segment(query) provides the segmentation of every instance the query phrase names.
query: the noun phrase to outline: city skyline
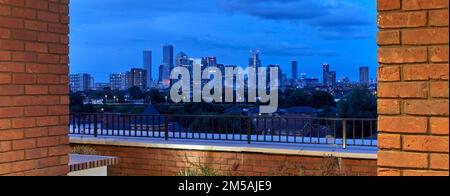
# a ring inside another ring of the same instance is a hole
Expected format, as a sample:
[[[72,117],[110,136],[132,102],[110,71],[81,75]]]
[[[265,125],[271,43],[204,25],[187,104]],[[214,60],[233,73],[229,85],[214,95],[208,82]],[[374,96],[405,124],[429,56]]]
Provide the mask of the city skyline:
[[[146,50],[142,51],[142,66],[137,66],[125,67],[125,70],[116,71],[119,73],[124,73],[131,69],[140,69],[147,70],[146,79],[147,77],[147,86],[150,86],[152,82],[164,82],[159,79],[168,80],[170,70],[176,66],[182,66],[190,64],[194,60],[201,60],[203,65],[212,66],[222,65],[229,66],[239,66],[243,68],[250,67],[269,67],[275,65],[286,75],[286,79],[299,79],[298,76],[301,75],[307,76],[311,79],[321,79],[322,83],[331,85],[330,76],[331,72],[334,83],[342,79],[349,79],[353,82],[362,83],[360,78],[364,77],[367,82],[363,82],[368,84],[372,80],[377,80],[377,77],[371,78],[370,66],[359,66],[357,78],[351,79],[346,75],[337,76],[338,71],[331,71],[330,68],[331,65],[327,63],[321,64],[322,78],[315,76],[311,76],[306,72],[299,72],[298,66],[298,62],[295,58],[290,61],[290,67],[281,66],[280,64],[272,64],[264,65],[261,60],[260,55],[260,50],[251,51],[248,65],[244,66],[233,64],[223,64],[217,61],[217,56],[197,57],[190,57],[181,50],[176,56],[174,53],[174,48],[171,44],[162,46],[163,54],[163,59],[159,66],[156,66],[158,73],[162,68],[163,73],[159,73],[155,78],[151,73],[155,68],[152,62],[153,56],[153,50]],[[115,72],[108,73],[106,81],[94,82],[97,83],[104,83],[110,82],[110,74],[117,74]],[[71,72],[71,74],[88,74],[94,76],[91,72]],[[367,69],[367,73],[362,76],[361,71],[362,68]],[[287,73],[291,74],[287,77]],[[293,73],[295,69],[297,72]],[[290,72],[285,70],[291,70]]]
[[[291,75],[290,65],[293,58],[299,61],[299,73],[305,72],[314,77],[320,78],[321,71],[320,64],[329,63],[337,68],[338,77],[347,76],[357,81],[359,66],[369,66],[373,71],[376,67],[376,13],[371,9],[375,7],[375,2],[363,2],[351,0],[339,1],[287,1],[275,0],[250,4],[245,0],[224,1],[220,0],[207,1],[203,0],[196,0],[189,3],[157,0],[151,1],[134,0],[132,4],[121,1],[112,0],[101,10],[96,9],[98,2],[79,0],[71,4],[71,37],[71,73],[91,72],[99,81],[107,81],[108,73],[141,66],[142,62],[142,50],[153,50],[152,77],[157,78],[159,65],[162,61],[161,45],[174,44],[176,54],[182,51],[193,57],[216,56],[222,64],[235,64],[246,67],[250,50],[260,49],[263,66],[278,64],[285,70],[287,75]],[[294,8],[321,8],[316,14],[307,9],[291,14]],[[349,13],[357,14],[361,17],[348,18]],[[337,20],[335,15],[344,16],[344,20]],[[375,73],[370,76],[375,79]]]

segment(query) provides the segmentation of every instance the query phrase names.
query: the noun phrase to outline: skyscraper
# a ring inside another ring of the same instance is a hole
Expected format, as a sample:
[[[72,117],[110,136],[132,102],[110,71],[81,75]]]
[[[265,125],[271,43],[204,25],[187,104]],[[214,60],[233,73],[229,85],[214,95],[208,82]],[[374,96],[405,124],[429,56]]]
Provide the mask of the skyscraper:
[[[180,66],[187,66],[192,65],[192,61],[190,61],[188,55],[183,52],[181,52],[176,55],[175,64],[175,66],[179,67]]]
[[[336,74],[337,76],[336,71],[330,71],[329,74],[328,86],[332,87],[336,87],[336,80],[337,82]]]
[[[211,66],[217,66],[217,57],[213,56],[208,56],[210,57],[203,57],[202,60],[202,66],[206,67]]]
[[[249,59],[249,67],[253,67],[256,68],[261,67],[261,63],[262,65],[259,54],[260,51],[258,50],[254,51],[252,51],[252,53]]]
[[[143,91],[145,91],[147,87],[147,80],[146,82],[147,76],[147,71],[143,69],[133,68],[130,73],[130,81],[131,87],[135,86],[140,88]]]
[[[295,60],[293,60],[292,63],[292,79],[297,80],[298,78],[298,62]]]
[[[359,72],[359,76],[360,84],[367,85],[369,85],[369,67],[360,67]]]
[[[174,66],[174,49],[173,45],[164,45],[163,48],[163,54],[162,81],[163,86],[166,88],[170,87],[170,73],[172,69]]]
[[[94,85],[94,80],[92,76],[89,74],[81,73],[79,74],[70,74],[69,78],[70,82],[70,91],[75,92],[84,91],[88,91],[93,89]]]
[[[150,50],[146,50],[148,51],[143,51],[143,69],[147,71],[147,86],[151,86],[152,80],[153,82],[152,75],[152,51]]]
[[[129,88],[130,87],[129,82],[129,72],[126,72],[122,73],[114,73],[110,74],[110,86],[112,90],[125,90]]]
[[[328,64],[324,64],[322,65],[323,67],[323,84],[328,85],[329,74],[330,70],[330,65]]]
[[[160,66],[159,64],[158,71],[158,82],[162,84],[163,80],[164,65],[162,63]]]
[[[174,49],[173,45],[164,45],[163,48],[163,64],[167,64],[171,69],[174,65]]]

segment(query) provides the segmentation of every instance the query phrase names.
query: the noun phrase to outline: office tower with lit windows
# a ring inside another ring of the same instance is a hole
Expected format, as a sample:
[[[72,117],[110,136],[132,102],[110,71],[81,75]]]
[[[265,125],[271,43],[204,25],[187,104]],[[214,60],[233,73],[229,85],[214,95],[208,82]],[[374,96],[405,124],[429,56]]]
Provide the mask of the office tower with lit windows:
[[[112,90],[126,90],[130,87],[129,80],[129,72],[125,72],[123,73],[114,73],[110,74],[109,81],[110,79],[110,86]]]
[[[70,74],[69,78],[70,82],[70,91],[75,92],[86,91],[93,90],[94,86],[94,78],[89,74],[84,73],[81,73],[77,74]]]
[[[298,62],[295,60],[293,60],[291,64],[292,68],[292,78],[293,80],[297,80],[298,78]]]
[[[336,71],[330,71],[328,77],[329,77],[328,80],[328,86],[331,87],[336,87],[337,76],[335,75],[337,75]]]
[[[202,66],[205,67],[213,66],[217,66],[217,57],[213,56],[208,56],[210,57],[203,57],[202,60]]]
[[[170,87],[170,73],[174,66],[174,46],[172,45],[164,45],[163,48],[163,55],[162,70],[160,70],[160,72],[162,71],[162,77],[161,81],[163,85],[164,88],[166,88]]]
[[[330,70],[330,65],[328,64],[324,64],[322,65],[323,71],[323,83],[324,85],[328,85],[329,74]]]
[[[142,91],[146,91],[147,89],[147,71],[143,69],[136,68],[132,68],[134,69],[131,69],[129,79],[130,83],[130,87],[135,87],[133,86],[139,87]]]
[[[359,72],[359,78],[360,84],[365,85],[369,85],[369,67],[360,67]]]
[[[189,58],[187,54],[183,52],[181,52],[177,54],[175,60],[175,66],[179,67],[180,66],[192,66],[192,62]]]
[[[260,51],[258,50],[254,51],[253,52],[252,50],[251,55],[249,59],[249,67],[257,68],[261,67],[262,64],[260,58],[260,53],[259,55]]]
[[[153,82],[152,73],[152,51],[150,50],[145,50],[147,51],[143,51],[143,69],[147,71],[147,86],[151,86],[152,80]]]

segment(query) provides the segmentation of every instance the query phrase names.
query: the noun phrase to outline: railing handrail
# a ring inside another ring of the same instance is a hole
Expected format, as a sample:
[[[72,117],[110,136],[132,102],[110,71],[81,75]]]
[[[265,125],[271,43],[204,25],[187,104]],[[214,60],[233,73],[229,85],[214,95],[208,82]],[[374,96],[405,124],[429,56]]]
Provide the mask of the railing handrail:
[[[138,114],[116,113],[91,113],[75,112],[71,112],[70,115],[97,115],[101,114],[131,116],[158,116],[165,117],[163,116],[167,115],[170,117],[201,117],[220,118],[218,117],[227,118],[273,118],[293,119],[312,120],[331,120],[340,121],[344,120],[349,121],[378,121],[378,119],[374,118],[349,118],[327,117],[315,117],[293,116],[283,116],[261,115],[214,115],[208,114],[204,115],[184,114]]]

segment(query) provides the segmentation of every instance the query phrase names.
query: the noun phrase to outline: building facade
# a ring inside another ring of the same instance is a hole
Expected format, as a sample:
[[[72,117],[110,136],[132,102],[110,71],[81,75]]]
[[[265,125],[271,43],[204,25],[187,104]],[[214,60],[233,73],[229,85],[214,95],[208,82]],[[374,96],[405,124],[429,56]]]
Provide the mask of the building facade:
[[[261,67],[262,63],[260,57],[260,53],[259,55],[260,51],[258,50],[254,51],[253,50],[249,59],[249,67],[252,67],[256,68]]]
[[[360,84],[367,85],[369,85],[370,81],[369,74],[369,67],[360,67],[359,72],[359,80]]]
[[[298,61],[294,60],[293,60],[291,64],[292,68],[292,78],[293,80],[297,80],[298,78]]]
[[[146,77],[147,82],[147,86],[151,86],[152,80],[153,82],[152,73],[152,52],[151,50],[147,50],[143,52],[143,69],[147,71],[147,79]]]
[[[122,73],[116,73],[110,74],[110,86],[112,90],[124,90],[128,89],[130,85],[129,82],[129,72],[126,72]]]
[[[170,73],[174,66],[174,46],[172,45],[164,45],[163,48],[163,60],[162,67],[160,67],[161,82],[164,88],[166,88],[170,87]]]
[[[92,76],[89,74],[81,73],[79,74],[70,74],[69,79],[70,77],[70,88],[71,92],[75,92],[88,91],[93,89],[94,85],[94,80]]]
[[[337,81],[337,75],[336,71],[330,71],[328,77],[328,86],[331,87],[336,87]]]
[[[323,73],[323,84],[327,85],[328,83],[330,69],[330,65],[328,64],[324,64],[322,65]]]
[[[130,86],[131,87],[139,87],[142,91],[146,91],[147,89],[147,70],[136,68],[131,69],[129,76]]]

